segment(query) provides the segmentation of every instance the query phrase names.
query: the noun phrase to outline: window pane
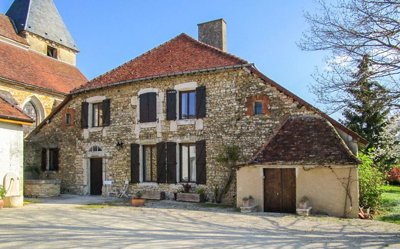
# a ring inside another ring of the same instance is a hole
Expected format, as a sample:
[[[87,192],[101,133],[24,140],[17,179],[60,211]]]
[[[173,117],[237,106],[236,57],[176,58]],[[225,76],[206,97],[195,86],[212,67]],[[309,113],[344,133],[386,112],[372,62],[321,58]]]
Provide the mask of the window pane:
[[[187,119],[188,117],[188,94],[186,93],[181,93],[181,119]]]
[[[189,161],[188,154],[188,146],[184,145],[182,145],[181,148],[181,180],[184,181],[189,181],[189,168],[188,159]]]
[[[155,182],[157,181],[157,177],[156,156],[156,147],[154,146],[143,146],[143,181],[146,182]]]
[[[55,153],[54,155],[55,151],[53,149],[49,149],[49,165],[48,170],[51,171],[55,170]]]
[[[262,103],[260,102],[255,102],[255,104],[254,109],[255,107],[254,112],[255,115],[259,115],[263,114],[262,109]]]
[[[93,104],[93,123],[92,121],[93,127],[103,126],[103,116],[102,103],[96,103],[98,104]]]
[[[196,93],[194,92],[190,92],[189,95],[189,117],[191,118],[195,118],[196,112],[195,114],[196,100]]]
[[[190,145],[190,156],[189,160],[190,164],[190,181],[195,182],[196,182],[196,148],[193,144],[191,147]]]

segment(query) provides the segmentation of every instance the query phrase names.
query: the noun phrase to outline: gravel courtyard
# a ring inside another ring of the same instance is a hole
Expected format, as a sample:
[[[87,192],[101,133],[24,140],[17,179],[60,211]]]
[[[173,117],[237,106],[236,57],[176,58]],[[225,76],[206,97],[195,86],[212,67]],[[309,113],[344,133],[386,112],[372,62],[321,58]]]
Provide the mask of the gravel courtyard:
[[[19,209],[4,209],[0,211],[0,248],[240,248],[319,248],[323,247],[346,248],[381,248],[385,247],[400,248],[400,226],[376,221],[348,220],[320,217],[313,217],[305,218],[292,215],[266,214],[244,215],[230,209],[210,208],[188,204],[178,204],[166,201],[149,203],[149,207],[137,208],[125,206],[88,206],[84,204],[104,202],[102,198],[63,196],[62,198],[49,200],[29,205]]]

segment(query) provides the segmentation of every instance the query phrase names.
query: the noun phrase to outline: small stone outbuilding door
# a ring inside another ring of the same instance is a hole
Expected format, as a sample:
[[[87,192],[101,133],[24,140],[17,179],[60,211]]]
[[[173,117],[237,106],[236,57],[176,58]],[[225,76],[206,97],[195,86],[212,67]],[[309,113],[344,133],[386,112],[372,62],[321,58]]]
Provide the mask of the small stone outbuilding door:
[[[267,212],[296,213],[296,176],[294,168],[264,168],[264,211]]]

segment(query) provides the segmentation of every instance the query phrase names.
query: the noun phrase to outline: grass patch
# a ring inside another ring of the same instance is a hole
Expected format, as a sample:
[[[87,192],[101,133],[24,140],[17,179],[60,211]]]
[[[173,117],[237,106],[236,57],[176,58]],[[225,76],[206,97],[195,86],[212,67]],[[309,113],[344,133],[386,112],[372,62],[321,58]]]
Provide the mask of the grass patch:
[[[39,203],[42,201],[35,199],[24,199],[23,205],[25,206],[33,204]]]
[[[102,209],[111,207],[128,206],[128,203],[123,201],[117,200],[119,201],[112,201],[101,203],[91,203],[83,205],[76,207],[79,209],[89,210]]]
[[[389,222],[397,224],[400,224],[400,186],[399,186],[388,185],[384,187],[384,192],[382,195],[382,204],[379,215],[378,214],[377,219],[382,221]]]
[[[223,209],[232,208],[234,207],[231,205],[224,204],[208,203],[200,203],[201,206],[207,208],[219,208]]]

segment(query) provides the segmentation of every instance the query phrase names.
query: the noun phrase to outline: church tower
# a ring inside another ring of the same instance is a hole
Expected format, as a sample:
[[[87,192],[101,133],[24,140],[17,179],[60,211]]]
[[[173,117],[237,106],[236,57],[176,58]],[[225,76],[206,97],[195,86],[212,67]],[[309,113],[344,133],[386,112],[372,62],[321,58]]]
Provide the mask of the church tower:
[[[30,49],[58,60],[76,66],[76,56],[79,51],[72,36],[66,26],[53,1],[54,0],[15,0],[7,12],[6,15],[12,20],[19,35],[24,36],[30,46]]]

